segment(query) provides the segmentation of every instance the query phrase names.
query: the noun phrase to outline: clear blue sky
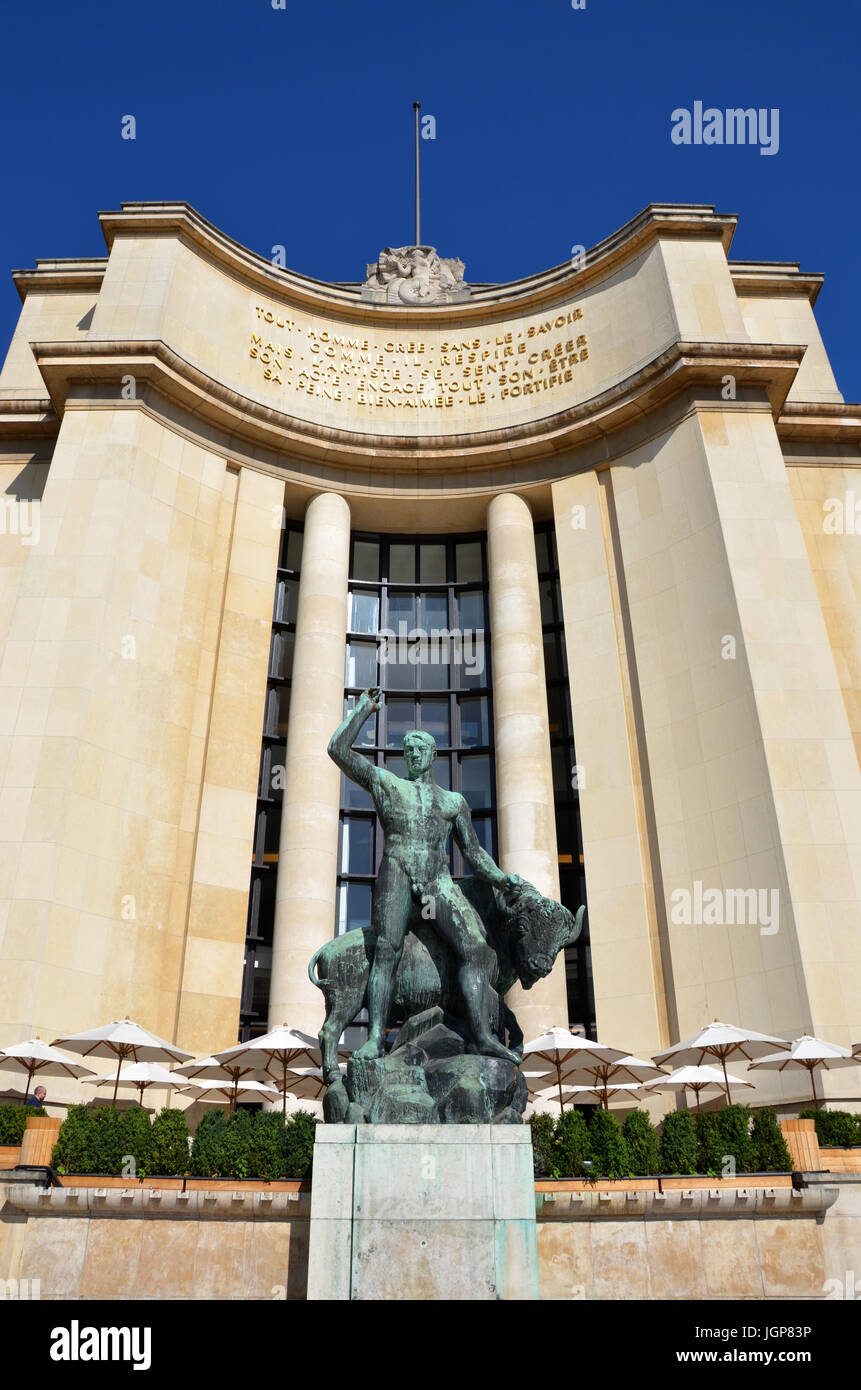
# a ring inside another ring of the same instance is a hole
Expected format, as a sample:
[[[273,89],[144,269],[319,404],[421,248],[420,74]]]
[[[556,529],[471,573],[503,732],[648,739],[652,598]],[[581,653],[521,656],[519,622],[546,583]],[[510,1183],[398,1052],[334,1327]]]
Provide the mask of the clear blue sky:
[[[43,257],[105,254],[96,214],[125,200],[185,199],[235,239],[268,256],[274,244],[285,244],[290,268],[325,279],[356,280],[383,245],[412,242],[412,101],[418,98],[437,121],[437,140],[424,142],[424,240],[466,261],[468,279],[503,282],[556,264],[614,231],[650,201],[705,202],[739,215],[734,258],[795,260],[828,276],[816,310],[841,389],[848,400],[861,401],[861,351],[858,334],[861,118],[858,103],[861,14],[857,0],[725,0],[719,5],[686,0],[589,0],[576,12],[568,0],[358,4],[353,0],[286,0],[287,10],[273,10],[271,0],[147,0],[133,4],[7,0],[2,17],[3,54],[0,105],[4,197],[0,229],[0,358],[4,354],[19,308],[8,271]],[[768,157],[749,147],[673,145],[670,112],[699,100],[707,106],[780,108],[780,152]],[[137,140],[121,140],[121,118],[136,116]]]

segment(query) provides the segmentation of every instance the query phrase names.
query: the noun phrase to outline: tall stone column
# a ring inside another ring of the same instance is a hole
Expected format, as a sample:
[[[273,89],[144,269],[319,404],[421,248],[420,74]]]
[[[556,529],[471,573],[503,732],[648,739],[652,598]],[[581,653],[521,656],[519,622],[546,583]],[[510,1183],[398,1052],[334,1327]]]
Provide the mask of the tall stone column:
[[[286,754],[285,782],[277,877],[269,1019],[271,1027],[285,1022],[316,1035],[324,1017],[323,997],[307,976],[308,963],[315,950],[333,936],[336,892],[340,773],[327,754],[327,743],[343,716],[346,615],[351,511],[346,501],[335,493],[315,495],[306,509]]]
[[[500,494],[490,502],[487,520],[496,783],[500,866],[507,872],[520,874],[548,896],[559,898],[557,847],[539,589],[532,514],[523,499],[513,494]],[[528,1040],[551,1026],[568,1026],[564,959],[560,956],[550,976],[526,993],[517,985],[508,997]]]

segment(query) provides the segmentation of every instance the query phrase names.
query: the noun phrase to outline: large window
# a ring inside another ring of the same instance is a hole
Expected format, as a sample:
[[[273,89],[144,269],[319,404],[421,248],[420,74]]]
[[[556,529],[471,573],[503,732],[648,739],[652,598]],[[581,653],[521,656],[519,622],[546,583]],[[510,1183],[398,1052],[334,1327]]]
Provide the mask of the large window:
[[[536,526],[535,537],[539,582],[550,735],[561,902],[573,912],[586,901],[579,794],[583,774],[576,761],[572,724],[567,659],[554,525],[550,522]],[[584,1028],[586,1036],[596,1037],[594,997],[588,932],[586,928],[576,944],[566,950],[566,976],[570,1025]]]
[[[403,776],[402,736],[411,729],[424,729],[434,737],[438,752],[433,775],[440,786],[462,793],[469,805],[479,842],[496,858],[495,797],[489,659],[488,601],[484,536],[460,536],[426,539],[357,534],[352,538],[345,671],[345,714],[352,708],[357,695],[368,686],[381,685],[384,695],[381,711],[365,724],[356,747],[366,758]],[[371,923],[372,892],[383,849],[382,833],[369,794],[342,776],[336,934]],[[462,878],[470,872],[453,842],[449,854],[452,877]]]
[[[303,535],[301,525],[285,520],[283,524],[276,583],[259,776],[256,822],[245,945],[245,962],[240,1007],[240,1042],[266,1032],[270,988],[276,877],[277,873],[287,731]]]

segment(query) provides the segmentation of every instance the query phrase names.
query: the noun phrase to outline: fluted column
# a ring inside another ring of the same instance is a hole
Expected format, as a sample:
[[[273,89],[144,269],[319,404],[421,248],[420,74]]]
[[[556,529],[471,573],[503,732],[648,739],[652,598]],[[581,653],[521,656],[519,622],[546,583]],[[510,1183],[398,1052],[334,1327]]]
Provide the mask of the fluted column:
[[[327,754],[327,743],[343,716],[346,614],[351,514],[347,502],[334,492],[314,496],[306,510],[287,739],[284,797],[280,836],[269,1013],[270,1027],[286,1022],[316,1035],[324,1018],[323,997],[307,976],[308,961],[316,949],[333,936],[335,919],[340,773]]]
[[[489,503],[487,523],[498,833],[500,866],[529,880],[545,895],[559,899],[557,847],[539,589],[532,514],[524,500],[513,494],[500,494]],[[526,992],[516,985],[508,997],[528,1040],[551,1026],[568,1026],[564,958],[560,955],[551,975]]]

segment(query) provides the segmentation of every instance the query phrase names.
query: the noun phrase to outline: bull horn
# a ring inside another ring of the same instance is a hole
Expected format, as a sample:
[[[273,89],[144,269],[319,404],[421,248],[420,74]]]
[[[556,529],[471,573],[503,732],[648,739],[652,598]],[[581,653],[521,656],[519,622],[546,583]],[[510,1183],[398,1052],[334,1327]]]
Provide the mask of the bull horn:
[[[574,917],[574,925],[570,935],[564,943],[564,948],[574,944],[580,936],[582,929],[584,916],[586,909],[584,904],[577,911]]]

